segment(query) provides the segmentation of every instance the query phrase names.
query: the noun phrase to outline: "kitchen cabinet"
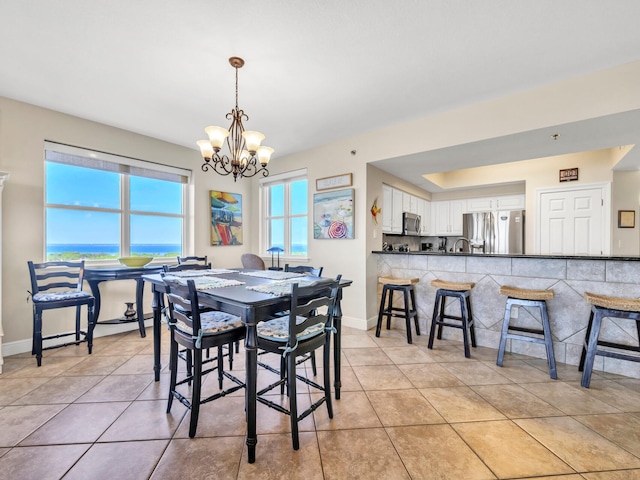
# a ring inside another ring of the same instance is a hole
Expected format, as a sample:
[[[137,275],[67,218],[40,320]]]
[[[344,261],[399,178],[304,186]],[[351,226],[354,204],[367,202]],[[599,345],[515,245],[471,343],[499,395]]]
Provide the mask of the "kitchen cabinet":
[[[466,200],[450,200],[446,201],[441,201],[431,202],[432,207],[431,211],[433,216],[433,221],[434,231],[430,234],[435,235],[449,236],[462,235],[462,226],[463,214],[466,210]]]
[[[510,195],[490,197],[486,197],[467,199],[466,212],[479,212],[486,211],[509,210],[521,210],[525,209],[525,194],[520,194],[518,195]]]
[[[383,199],[381,207],[382,223],[382,233],[402,233],[402,222],[403,200],[403,192],[386,185],[382,186]]]
[[[421,229],[420,234],[423,236],[428,236],[431,231],[431,202],[417,197],[417,214],[421,216]]]
[[[382,233],[402,234],[403,228],[402,222],[403,220],[402,216],[403,212],[408,212],[423,216],[421,231],[429,231],[429,223],[428,219],[430,212],[430,205],[428,208],[428,213],[424,203],[429,204],[430,202],[393,187],[383,184],[382,187],[382,204],[381,208],[382,222]],[[425,217],[427,218],[425,227]]]
[[[403,198],[403,212],[407,212],[420,215],[420,212],[418,210],[418,198],[413,195],[403,192],[402,196]]]

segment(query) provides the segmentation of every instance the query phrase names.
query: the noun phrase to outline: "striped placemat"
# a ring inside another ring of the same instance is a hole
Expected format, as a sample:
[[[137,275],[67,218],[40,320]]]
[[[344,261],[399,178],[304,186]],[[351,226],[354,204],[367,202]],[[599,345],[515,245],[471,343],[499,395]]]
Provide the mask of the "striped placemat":
[[[283,280],[301,277],[307,276],[305,274],[290,272],[271,270],[261,270],[259,271],[238,272],[242,275],[245,275],[254,277],[265,278],[275,280]]]

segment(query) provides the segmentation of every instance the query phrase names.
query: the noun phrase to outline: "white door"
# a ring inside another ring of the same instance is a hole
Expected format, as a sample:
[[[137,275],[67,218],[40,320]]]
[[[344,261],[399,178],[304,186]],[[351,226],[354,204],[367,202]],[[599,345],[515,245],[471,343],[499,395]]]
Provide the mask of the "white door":
[[[605,239],[609,232],[605,210],[605,192],[603,188],[582,188],[584,189],[548,191],[540,193],[539,199],[540,215],[539,229],[540,249],[539,253],[545,255],[598,255],[609,254]]]

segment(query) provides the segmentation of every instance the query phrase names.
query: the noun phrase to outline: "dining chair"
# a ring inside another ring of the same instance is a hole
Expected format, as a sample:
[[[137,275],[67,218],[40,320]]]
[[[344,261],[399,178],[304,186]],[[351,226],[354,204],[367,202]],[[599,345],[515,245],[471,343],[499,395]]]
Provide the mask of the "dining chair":
[[[288,264],[285,264],[284,272],[304,273],[308,273],[313,276],[322,277],[323,267],[315,268],[317,267],[300,265],[296,266],[292,266]]]
[[[43,350],[47,350],[86,342],[88,347],[88,353],[92,354],[93,333],[96,319],[94,314],[95,298],[89,293],[82,290],[84,270],[84,260],[72,262],[58,261],[35,263],[28,261],[31,285],[30,293],[33,304],[33,322],[32,355],[36,355],[37,365],[41,366]],[[42,329],[42,319],[44,310],[58,309],[68,307],[76,307],[75,331],[43,336]],[[61,338],[74,335],[75,341],[55,344],[43,347],[43,341]],[[81,330],[81,307],[87,305],[87,330]]]
[[[280,371],[268,365],[266,369],[280,376],[279,380],[257,392],[257,401],[289,416],[291,426],[293,449],[299,450],[298,423],[326,402],[329,418],[334,418],[331,400],[330,361],[330,343],[334,308],[341,276],[336,279],[324,279],[308,286],[299,287],[297,283],[292,283],[289,315],[262,322],[257,325],[258,348],[266,352],[278,355],[281,359]],[[323,347],[323,385],[319,385],[296,370],[296,359]],[[301,381],[323,393],[322,397],[317,400],[305,411],[298,413],[296,390],[296,379]],[[267,394],[277,387],[281,387],[281,393],[286,385],[288,396],[288,409],[272,401]]]
[[[179,265],[184,264],[188,264],[192,265],[195,264],[199,264],[208,265],[209,269],[212,263],[208,262],[208,258],[205,254],[205,256],[178,256],[177,259]]]
[[[198,292],[193,279],[187,279],[184,286],[180,280],[168,278],[164,275],[163,280],[168,300],[170,336],[170,364],[175,367],[171,369],[167,413],[171,411],[174,397],[190,410],[189,438],[193,438],[196,434],[200,405],[224,397],[246,386],[243,381],[224,370],[224,357],[222,347],[245,338],[246,329],[240,317],[216,310],[202,310],[198,298]],[[193,372],[187,371],[184,377],[178,381],[178,367],[176,369],[179,346],[191,352],[193,360]],[[202,399],[202,380],[205,375],[217,370],[219,392]],[[210,348],[218,348],[214,366],[203,369],[202,351]],[[186,383],[191,384],[191,396],[190,400],[177,391],[177,387]],[[224,376],[236,384],[223,390]]]
[[[313,276],[322,277],[323,267],[316,268],[311,266],[292,266],[288,264],[285,264],[284,272],[303,273]],[[307,355],[296,362],[299,364],[309,360],[311,361],[313,375],[317,375],[317,370],[315,352],[311,352]]]
[[[166,274],[168,273],[192,270],[206,270],[211,268],[211,264],[197,263],[184,263],[176,265],[163,265],[163,273]],[[186,364],[186,368],[188,372],[191,372],[192,366],[192,357],[190,349],[183,349],[178,351],[178,357],[184,360]],[[233,365],[233,350],[229,344],[229,360],[230,368],[232,371]],[[213,310],[215,309],[200,305],[200,310]],[[239,342],[235,342],[235,352],[239,353]],[[206,358],[210,359],[210,350],[206,348]],[[165,307],[165,312],[168,313],[168,311]],[[209,360],[204,361],[208,362]]]
[[[265,264],[261,257],[257,255],[249,253],[246,253],[241,255],[241,260],[243,267],[249,269],[266,270]]]

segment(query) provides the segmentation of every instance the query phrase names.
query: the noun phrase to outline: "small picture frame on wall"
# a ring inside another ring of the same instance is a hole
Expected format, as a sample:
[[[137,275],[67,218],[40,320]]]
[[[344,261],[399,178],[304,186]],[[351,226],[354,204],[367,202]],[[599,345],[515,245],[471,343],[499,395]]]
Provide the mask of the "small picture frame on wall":
[[[329,177],[321,178],[316,180],[316,190],[319,191],[342,187],[347,187],[352,185],[353,180],[352,173],[345,174]]]
[[[635,210],[618,210],[618,228],[635,228]]]

